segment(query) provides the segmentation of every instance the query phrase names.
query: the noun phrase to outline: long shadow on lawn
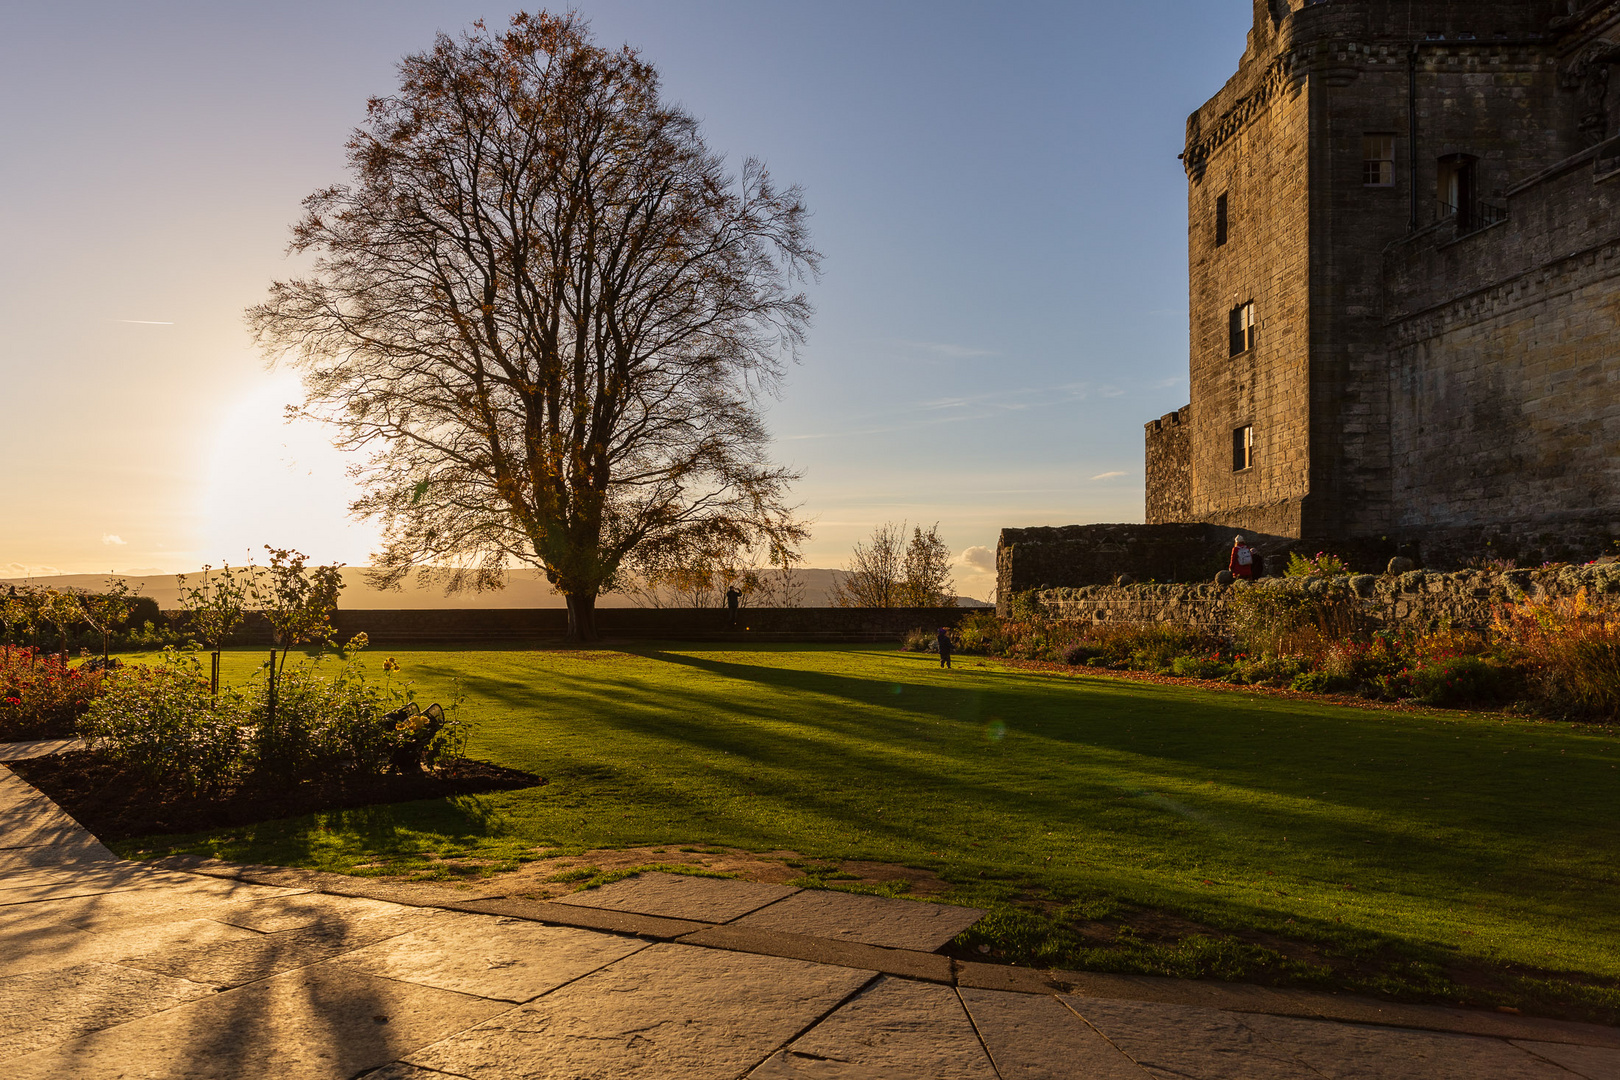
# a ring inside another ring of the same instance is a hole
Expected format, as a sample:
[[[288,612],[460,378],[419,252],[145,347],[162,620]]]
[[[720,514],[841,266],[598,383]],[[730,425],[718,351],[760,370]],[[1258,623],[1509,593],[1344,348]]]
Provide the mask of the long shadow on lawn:
[[[955,688],[750,664],[651,650],[639,655],[740,681],[836,697],[870,706],[895,706],[960,722],[993,715],[1027,735],[1172,763],[1197,772],[1192,779],[1242,783],[1258,791],[1275,791],[1315,799],[1326,782],[1336,802],[1388,814],[1391,790],[1424,801],[1417,784],[1433,786],[1441,796],[1469,795],[1456,818],[1472,826],[1524,827],[1526,796],[1546,794],[1530,770],[1562,769],[1560,799],[1542,808],[1549,832],[1557,835],[1607,820],[1605,792],[1611,787],[1610,764],[1594,753],[1561,760],[1549,752],[1542,760],[1501,762],[1499,750],[1478,746],[1478,737],[1458,752],[1453,720],[1365,712],[1327,705],[1302,708],[1264,699],[1228,700],[1189,688],[1166,688],[1099,678],[1060,679],[1015,672],[974,670],[972,679],[1015,682],[1020,699],[1038,692],[1049,710],[1075,709],[1087,699],[1104,698],[1102,706],[1036,719],[1015,715],[1028,701],[1000,700],[996,689]],[[1448,818],[1449,799],[1422,809],[1428,820]],[[1389,776],[1392,767],[1421,769],[1418,776],[1403,782]],[[1482,791],[1480,785],[1492,781],[1526,785],[1515,790]],[[1529,733],[1544,740],[1569,739],[1570,733],[1543,729]],[[1499,808],[1499,821],[1481,822],[1480,812]],[[731,698],[726,708],[750,713],[745,702]],[[902,702],[892,692],[897,685],[910,692]],[[1241,761],[1237,753],[1255,754],[1255,760]]]
[[[914,686],[903,704],[894,700],[892,681],[776,668],[652,651],[641,655],[738,681],[825,695],[869,706],[864,730],[852,731],[848,723],[807,713],[791,717],[792,732],[782,730],[783,716],[766,701],[752,703],[745,695],[634,686],[622,678],[596,679],[575,672],[555,678],[587,698],[612,699],[617,707],[593,715],[593,721],[648,739],[664,741],[672,754],[695,747],[739,754],[743,759],[712,775],[736,794],[756,786],[746,774],[763,764],[818,776],[853,775],[924,796],[944,789],[966,802],[1024,822],[1066,821],[1170,849],[1180,840],[1221,833],[1230,844],[1271,846],[1272,834],[1295,837],[1330,856],[1354,862],[1353,873],[1403,874],[1418,865],[1451,868],[1450,875],[1497,879],[1524,864],[1524,854],[1413,833],[1413,824],[1371,796],[1340,805],[1312,802],[1288,806],[1275,795],[1264,809],[1227,804],[1218,792],[1195,791],[1195,807],[1185,800],[1207,772],[1175,778],[1144,767],[1140,759],[1208,769],[1206,761],[1107,744],[1095,731],[1087,738],[1049,722],[1038,736],[1085,747],[1089,760],[1072,762],[1081,775],[1015,772],[977,781],[957,769],[964,744],[923,746],[914,734],[914,712],[960,722],[963,690]],[[801,784],[777,793],[827,821],[875,834],[903,847],[955,847],[951,821],[910,822],[887,825],[873,819],[861,796]],[[1114,805],[1119,787],[1163,787],[1167,781],[1181,786],[1181,800],[1136,790],[1125,806]],[[713,724],[715,711],[773,724]],[[1278,788],[1275,771],[1253,773],[1258,791]],[[1347,875],[1344,866],[1318,866],[1313,872],[1334,881]],[[1341,820],[1358,802],[1377,809],[1377,814]],[[682,810],[712,812],[714,800],[690,800]],[[884,708],[899,706],[906,716],[883,716]],[[808,731],[817,731],[820,746],[807,747]],[[1539,880],[1550,871],[1539,867],[1530,876]],[[1030,678],[1014,676],[1027,693]],[[1045,694],[1073,693],[1061,685]],[[1229,770],[1221,783],[1234,784]]]

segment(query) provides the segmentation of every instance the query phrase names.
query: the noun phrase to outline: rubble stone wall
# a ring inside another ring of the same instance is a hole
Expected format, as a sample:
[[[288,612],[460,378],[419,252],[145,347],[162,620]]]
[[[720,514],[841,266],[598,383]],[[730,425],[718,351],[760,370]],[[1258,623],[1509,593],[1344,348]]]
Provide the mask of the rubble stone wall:
[[[1572,597],[1583,589],[1594,599],[1620,600],[1620,562],[1501,572],[1474,570],[1445,573],[1417,570],[1401,574],[1357,575],[1348,579],[1363,615],[1380,627],[1428,632],[1448,625],[1459,628],[1488,629],[1498,607],[1521,600]],[[1234,600],[1250,588],[1322,592],[1329,587],[1321,578],[1265,578],[1254,583],[1240,582],[1228,587],[1211,584],[1103,586],[1045,590],[1036,594],[1049,612],[1060,617],[1102,623],[1172,623],[1219,634],[1229,630]]]

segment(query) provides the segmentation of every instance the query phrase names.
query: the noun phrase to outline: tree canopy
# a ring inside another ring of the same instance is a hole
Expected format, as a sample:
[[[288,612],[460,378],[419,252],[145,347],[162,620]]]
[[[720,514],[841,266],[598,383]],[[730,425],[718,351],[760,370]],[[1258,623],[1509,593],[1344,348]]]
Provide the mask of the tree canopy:
[[[801,284],[818,269],[799,189],[778,189],[761,163],[750,159],[734,175],[705,144],[694,118],[662,98],[656,70],[629,47],[611,52],[593,44],[580,17],[520,14],[498,35],[479,23],[459,39],[440,34],[432,50],[404,59],[398,92],[370,101],[366,121],[347,144],[352,181],[310,195],[290,248],[317,256],[309,276],[273,284],[267,301],[249,311],[249,324],[272,357],[290,357],[304,372],[305,412],[337,425],[339,447],[365,452],[355,470],[365,492],[352,509],[381,521],[385,541],[376,561],[379,584],[396,585],[413,570],[452,589],[498,587],[510,562],[538,565],[568,600],[572,636],[594,637],[594,601],[640,560],[668,563],[675,551],[724,543],[790,553],[806,536],[786,499],[794,473],[769,462],[759,395],[773,393],[804,339],[811,311]]]

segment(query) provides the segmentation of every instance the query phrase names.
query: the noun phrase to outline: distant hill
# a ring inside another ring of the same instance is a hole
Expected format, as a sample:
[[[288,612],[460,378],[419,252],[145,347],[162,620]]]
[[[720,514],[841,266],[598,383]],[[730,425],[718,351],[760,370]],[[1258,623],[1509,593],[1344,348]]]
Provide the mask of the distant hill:
[[[538,570],[509,570],[505,589],[483,594],[464,593],[446,597],[441,589],[422,589],[411,583],[396,591],[377,590],[365,582],[365,567],[346,567],[342,572],[345,585],[338,606],[347,610],[386,609],[498,609],[565,608],[564,598],[553,589]],[[803,586],[799,607],[828,607],[828,598],[842,570],[808,568],[797,571]],[[175,575],[128,576],[112,575],[125,578],[132,587],[139,586],[140,594],[153,598],[162,609],[179,607],[179,592]],[[30,582],[37,585],[95,591],[104,586],[109,574],[49,576],[26,579],[0,579],[0,589]],[[642,607],[629,596],[609,593],[598,600],[599,607]],[[969,597],[958,597],[961,606],[988,606],[985,602]],[[189,581],[195,583],[199,574],[192,574]]]

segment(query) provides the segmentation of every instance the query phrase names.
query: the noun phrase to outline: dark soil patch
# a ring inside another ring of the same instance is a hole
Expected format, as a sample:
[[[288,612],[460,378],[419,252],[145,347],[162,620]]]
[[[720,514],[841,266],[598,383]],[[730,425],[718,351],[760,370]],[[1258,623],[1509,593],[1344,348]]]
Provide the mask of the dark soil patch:
[[[441,761],[435,772],[421,775],[360,776],[243,787],[213,796],[194,796],[153,781],[97,752],[85,750],[7,764],[18,776],[38,788],[99,839],[110,842],[152,835],[200,832],[298,816],[321,811],[533,787],[547,783],[542,777],[484,762],[455,758]]]
[[[53,718],[23,722],[12,722],[0,721],[0,743],[64,739],[76,738],[76,718]]]

